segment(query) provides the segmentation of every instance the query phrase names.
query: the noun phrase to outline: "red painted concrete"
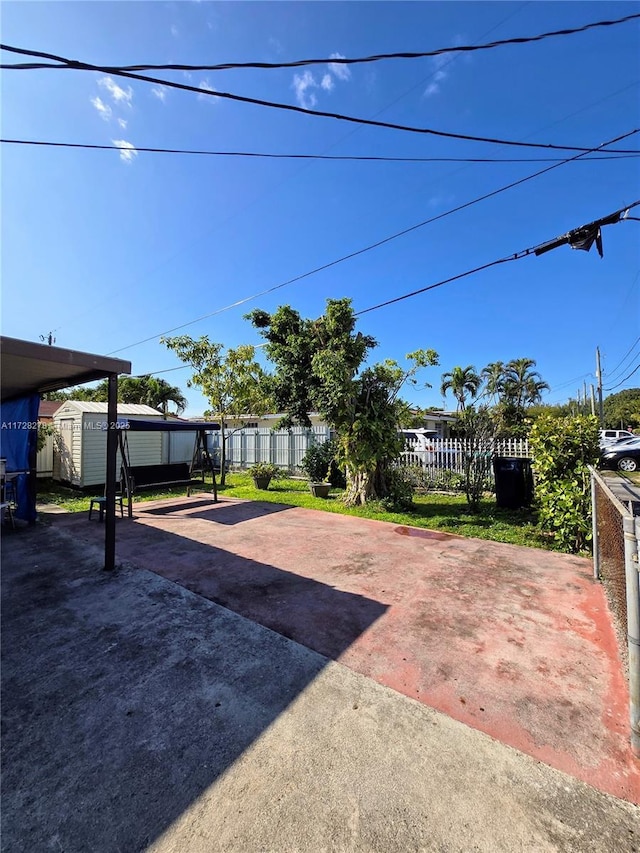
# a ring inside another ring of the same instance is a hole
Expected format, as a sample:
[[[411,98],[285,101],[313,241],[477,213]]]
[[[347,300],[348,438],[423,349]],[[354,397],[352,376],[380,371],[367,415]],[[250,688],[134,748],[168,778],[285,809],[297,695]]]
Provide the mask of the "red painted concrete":
[[[591,562],[575,557],[309,510],[226,499],[216,505],[197,497],[137,505],[135,521],[118,521],[117,556],[173,580],[406,695],[439,710],[604,791],[640,803],[640,763],[630,754],[627,690],[603,589],[591,579]],[[100,542],[104,528],[82,516],[57,516],[54,523],[73,529],[74,535]]]

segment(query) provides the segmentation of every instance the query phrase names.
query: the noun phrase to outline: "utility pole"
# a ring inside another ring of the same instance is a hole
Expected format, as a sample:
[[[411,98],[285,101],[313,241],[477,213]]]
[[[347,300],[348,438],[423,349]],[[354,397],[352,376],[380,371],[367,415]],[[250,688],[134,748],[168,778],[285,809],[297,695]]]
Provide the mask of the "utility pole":
[[[599,413],[600,429],[604,428],[604,419],[602,389],[602,379],[599,347],[596,347],[596,376],[598,387],[598,401]]]
[[[590,389],[591,409],[591,413],[594,417],[596,413],[595,408],[595,392],[594,385],[590,383]]]

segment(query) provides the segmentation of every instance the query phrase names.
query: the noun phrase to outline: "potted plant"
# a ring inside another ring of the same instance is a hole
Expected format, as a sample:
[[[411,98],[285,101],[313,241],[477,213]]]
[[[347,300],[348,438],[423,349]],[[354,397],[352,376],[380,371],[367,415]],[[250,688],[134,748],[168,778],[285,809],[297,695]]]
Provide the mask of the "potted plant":
[[[253,479],[255,487],[258,489],[267,490],[272,479],[279,479],[282,475],[282,470],[274,464],[269,462],[258,462],[251,466],[248,470]]]
[[[334,457],[335,448],[333,442],[327,441],[310,446],[301,461],[300,467],[309,478],[309,489],[314,497],[327,498],[332,485],[328,480],[329,469]]]

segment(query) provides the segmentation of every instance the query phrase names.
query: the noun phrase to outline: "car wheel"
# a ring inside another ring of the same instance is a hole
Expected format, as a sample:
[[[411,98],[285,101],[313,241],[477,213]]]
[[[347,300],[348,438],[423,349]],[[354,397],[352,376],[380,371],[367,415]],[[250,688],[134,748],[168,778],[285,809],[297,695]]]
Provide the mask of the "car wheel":
[[[628,457],[622,457],[618,462],[618,469],[622,471],[629,472],[635,472],[637,469],[637,462],[634,458]]]

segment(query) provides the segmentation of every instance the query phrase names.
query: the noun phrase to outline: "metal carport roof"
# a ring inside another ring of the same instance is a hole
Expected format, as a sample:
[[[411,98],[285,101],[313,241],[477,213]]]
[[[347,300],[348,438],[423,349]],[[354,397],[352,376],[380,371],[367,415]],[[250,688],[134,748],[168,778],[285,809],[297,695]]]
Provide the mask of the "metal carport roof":
[[[117,375],[131,373],[131,363],[123,360],[1,336],[0,341],[0,398],[3,402],[33,394],[39,394],[106,378],[108,379],[108,422],[114,426],[107,431],[106,479],[105,570],[113,569],[115,565],[115,466],[117,443],[115,424],[117,417]],[[35,504],[35,459],[30,477],[30,491]]]
[[[6,400],[32,393],[43,393],[102,379],[114,374],[131,374],[131,363],[123,360],[1,336],[0,341],[0,377],[1,399]]]

